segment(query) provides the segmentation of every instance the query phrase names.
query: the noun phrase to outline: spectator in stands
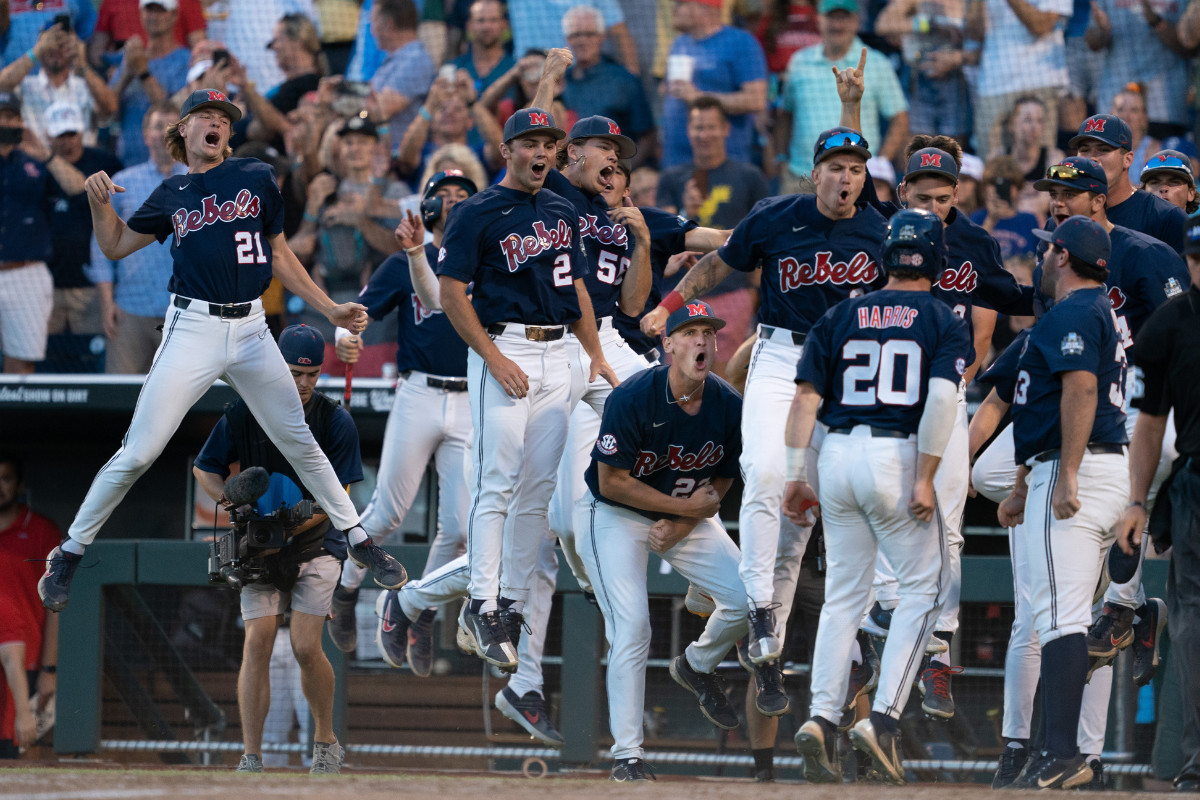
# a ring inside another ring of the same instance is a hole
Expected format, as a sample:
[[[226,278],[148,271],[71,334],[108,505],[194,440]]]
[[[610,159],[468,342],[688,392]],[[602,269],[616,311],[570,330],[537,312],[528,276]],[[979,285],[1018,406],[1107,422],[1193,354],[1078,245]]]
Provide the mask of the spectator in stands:
[[[6,685],[0,689],[0,759],[17,759],[20,746],[32,745],[36,739],[36,711],[41,711],[56,693],[58,615],[44,610],[36,586],[44,571],[44,560],[62,538],[60,530],[51,520],[17,501],[24,488],[23,462],[13,454],[0,453],[0,571],[5,577],[0,583],[0,660]],[[35,673],[39,709],[31,708],[29,676]]]
[[[286,115],[295,109],[304,95],[317,90],[320,78],[327,74],[328,62],[321,50],[321,44],[315,27],[309,18],[301,14],[290,14],[283,17],[276,26],[275,35],[267,47],[273,50],[279,67],[287,79],[266,96],[260,93],[243,65],[235,61],[230,78],[239,90],[239,98],[244,100],[249,112],[233,125],[234,135],[231,139],[231,147],[239,146],[247,139],[274,143],[278,147],[284,147],[282,136],[288,126]]]
[[[895,202],[897,184],[895,168],[891,161],[880,156],[875,156],[867,160],[868,175],[872,178],[878,198],[884,202]]]
[[[1146,191],[1156,194],[1191,215],[1200,207],[1198,200],[1193,170],[1189,158],[1183,153],[1173,150],[1163,150],[1151,156],[1142,171],[1139,182]]]
[[[224,20],[209,20],[208,37],[223,43],[246,69],[250,80],[254,81],[260,93],[268,93],[287,79],[274,54],[266,46],[275,38],[277,23],[287,15],[300,14],[310,19],[315,25],[319,19],[312,0],[233,0],[227,3],[228,13]]]
[[[327,74],[344,74],[348,65],[355,39],[360,17],[360,4],[354,0],[313,0],[319,16],[319,23],[321,48],[327,59]]]
[[[126,164],[137,164],[149,158],[141,132],[142,119],[151,105],[166,99],[183,88],[186,82],[191,53],[174,42],[173,31],[177,15],[176,0],[139,0],[142,23],[148,37],[148,43],[144,49],[140,38],[134,37],[125,43],[121,65],[111,81],[120,100],[121,137],[117,154]]]
[[[1119,117],[1129,126],[1132,137],[1133,151],[1133,160],[1129,170],[1130,181],[1140,184],[1140,176],[1149,156],[1163,148],[1161,143],[1148,134],[1148,118],[1146,108],[1145,96],[1140,84],[1132,83],[1114,97],[1109,113]]]
[[[962,166],[960,170],[956,207],[960,212],[970,217],[982,204],[979,194],[979,186],[983,180],[984,170],[984,161],[977,156],[964,153],[962,157]]]
[[[775,125],[776,158],[789,162],[781,177],[781,193],[813,193],[811,178],[813,144],[821,132],[839,125],[841,105],[831,68],[850,69],[858,65],[864,45],[857,35],[859,24],[857,0],[822,0],[819,4],[822,43],[797,52],[792,58],[784,78],[785,84]],[[908,107],[897,76],[884,55],[868,47],[865,69],[865,90],[862,100],[862,132],[874,154],[892,161],[908,138]],[[881,138],[880,119],[888,120],[887,138]]]
[[[457,169],[463,172],[477,186],[486,186],[488,182],[487,173],[475,152],[468,147],[460,144],[448,144],[439,148],[427,159],[425,167],[420,179],[414,185],[425,186],[433,175],[439,172],[452,169]]]
[[[97,16],[95,7],[90,0],[57,0],[53,2],[7,2],[3,6],[6,25],[3,54],[3,64],[7,65],[18,59],[34,46],[41,33],[52,25],[57,16],[65,14],[71,17],[71,29],[81,40],[86,41],[92,36]]]
[[[474,82],[476,95],[482,95],[489,86],[515,66],[515,61],[506,46],[510,31],[504,5],[500,0],[476,0],[471,4],[466,29],[469,44],[467,52],[455,59],[453,63],[458,69],[467,71]]]
[[[406,179],[417,177],[422,171],[429,156],[440,147],[450,144],[459,144],[470,147],[490,173],[497,173],[504,163],[500,150],[503,134],[501,127],[485,105],[476,101],[474,82],[465,70],[459,72],[454,82],[441,78],[435,80],[423,105],[405,133],[396,160],[397,172]],[[473,143],[469,135],[473,130],[476,135]]]
[[[801,0],[779,0],[768,4],[767,10],[760,17],[754,32],[765,52],[768,71],[773,74],[783,73],[795,52],[820,43],[820,34],[816,4]]]
[[[656,135],[654,119],[640,79],[624,67],[602,53],[605,41],[604,22],[601,12],[592,6],[580,5],[569,9],[562,18],[563,31],[568,45],[574,56],[574,61],[566,73],[566,89],[563,95],[563,103],[581,118],[597,115],[608,117],[617,123],[623,134],[638,142],[638,154],[633,158],[638,164],[652,154]]]
[[[545,53],[541,51],[531,51],[524,56],[504,75],[492,83],[479,99],[495,116],[502,126],[514,111],[529,106],[536,94],[546,60]],[[565,76],[556,83],[554,107],[549,109],[557,125],[567,131],[579,118],[577,113],[566,108],[561,99],[566,89]]]
[[[718,99],[730,121],[731,131],[727,143],[728,158],[749,163],[754,132],[753,116],[767,107],[767,77],[765,55],[759,42],[749,32],[721,24],[722,0],[683,0],[675,3],[672,18],[673,27],[680,33],[670,47],[662,123],[663,168],[685,163],[692,158],[687,132],[690,103],[704,94]]]
[[[1094,108],[1104,62],[1104,53],[1091,50],[1086,41],[1086,33],[1091,15],[1091,0],[1073,0],[1073,12],[1064,31],[1066,61],[1068,73],[1068,87],[1059,99],[1059,148],[1064,149],[1064,133],[1068,140],[1072,136],[1080,121],[1088,116],[1089,103]]]
[[[363,0],[360,13],[358,27],[352,52],[345,74],[346,80],[364,82],[371,80],[386,55],[376,45],[371,26],[373,0]]]
[[[87,46],[88,58],[93,66],[103,72],[106,67],[106,56],[114,56],[124,42],[136,36],[147,42],[146,33],[141,23],[138,0],[102,0],[93,35]],[[206,22],[200,0],[178,0],[178,14],[173,32],[175,40],[179,46],[190,49],[206,38]]]
[[[99,292],[84,273],[89,261],[92,235],[92,220],[86,194],[68,195],[55,181],[51,181],[49,202],[52,239],[52,256],[48,263],[54,282],[54,303],[48,330],[49,335],[68,333],[80,335],[98,335],[103,333]],[[84,135],[86,129],[80,109],[68,103],[60,102],[52,105],[46,112],[44,126],[53,153],[86,176],[102,170],[111,176],[123,169],[121,162],[105,150],[84,146]]]
[[[376,44],[387,55],[370,81],[373,92],[371,99],[372,118],[379,123],[388,122],[393,147],[398,147],[409,125],[416,116],[436,76],[436,66],[417,36],[418,15],[412,0],[374,0],[371,28]]]
[[[910,132],[920,134],[939,134],[951,136],[965,146],[970,135],[972,118],[966,78],[963,72],[964,65],[978,63],[979,50],[966,51],[964,47],[966,4],[964,0],[891,0],[875,20],[875,32],[903,45],[901,51],[909,65]]]
[[[84,192],[84,176],[73,166],[47,149],[40,139],[23,125],[19,100],[10,93],[0,93],[0,347],[4,355],[4,373],[28,374],[34,372],[34,362],[44,360],[48,322],[53,304],[53,280],[46,262],[51,256],[51,230],[47,215],[47,203],[55,180],[68,197]]]
[[[147,374],[162,336],[161,328],[170,297],[167,287],[173,271],[170,241],[152,244],[117,262],[109,261],[92,238],[90,264],[85,270],[88,278],[97,287],[101,300],[101,312],[106,338],[106,372],[110,374]],[[150,155],[149,160],[111,175],[113,182],[126,190],[111,197],[114,210],[126,222],[138,210],[165,178],[188,173],[187,166],[175,161],[168,153],[165,141],[166,130],[178,120],[179,109],[167,100],[153,105],[142,120],[143,141]]]
[[[983,227],[999,242],[1003,259],[1034,253],[1037,243],[1031,231],[1040,226],[1038,218],[1031,213],[1018,211],[1018,201],[1027,178],[1013,157],[1000,155],[988,160],[984,173],[983,187],[985,198],[985,208],[976,211],[971,220]]]
[[[550,49],[567,47],[563,19],[568,10],[581,4],[581,0],[509,0],[507,8],[513,37],[513,52],[522,54],[534,50],[549,51]],[[621,63],[634,75],[639,73],[637,52],[625,22],[624,13],[617,0],[585,0],[584,4],[594,6],[602,13],[604,31],[613,42]]]
[[[1117,2],[1113,0],[1096,0],[1085,38],[1090,48],[1106,53],[1097,96],[1097,109],[1110,109],[1129,83],[1138,82],[1145,86],[1144,109],[1150,121],[1184,126],[1188,118],[1188,87],[1187,58],[1194,54],[1180,43],[1175,27],[1182,14],[1182,5],[1176,0],[1144,0],[1140,3]]]
[[[1072,0],[982,0],[971,5],[968,29],[974,37],[983,39],[978,82],[974,104],[974,145],[978,152],[991,153],[999,146],[1000,134],[997,123],[1005,118],[1017,100],[1025,95],[1034,95],[1042,101],[1046,114],[1042,145],[1051,146],[1056,142],[1058,121],[1057,110],[1058,93],[1068,82],[1063,27],[1073,11]]]
[[[1044,220],[1049,210],[1049,194],[1033,190],[1033,184],[1045,177],[1046,169],[1051,165],[1059,163],[1065,156],[1055,145],[1045,145],[1048,113],[1045,104],[1035,95],[1026,95],[1017,99],[1003,122],[1000,145],[991,156],[1010,155],[1023,172],[1024,182],[1019,204],[1020,208]]]
[[[629,192],[631,200],[636,207],[655,207],[657,203],[657,192],[660,176],[658,170],[648,166],[642,166],[632,171],[629,181]]]
[[[19,90],[23,104],[23,117],[29,121],[29,127],[46,140],[42,122],[47,109],[56,102],[70,103],[79,109],[83,117],[85,134],[93,130],[92,117],[108,118],[118,110],[117,96],[101,77],[85,61],[83,44],[75,34],[55,25],[41,34],[33,48],[0,71],[0,91],[10,92]],[[40,71],[33,72],[40,65]]]

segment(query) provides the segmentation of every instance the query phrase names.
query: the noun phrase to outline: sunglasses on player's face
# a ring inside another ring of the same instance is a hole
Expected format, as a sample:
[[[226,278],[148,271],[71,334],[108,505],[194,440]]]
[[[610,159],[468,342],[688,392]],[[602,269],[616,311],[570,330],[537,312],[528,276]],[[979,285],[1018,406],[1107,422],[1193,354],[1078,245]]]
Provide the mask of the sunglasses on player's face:
[[[1191,173],[1191,165],[1179,158],[1174,156],[1159,156],[1151,159],[1144,168],[1142,172],[1161,169],[1175,169]]]
[[[866,140],[858,134],[853,132],[843,132],[832,135],[821,144],[821,150],[828,150],[839,147],[852,146],[869,149]]]

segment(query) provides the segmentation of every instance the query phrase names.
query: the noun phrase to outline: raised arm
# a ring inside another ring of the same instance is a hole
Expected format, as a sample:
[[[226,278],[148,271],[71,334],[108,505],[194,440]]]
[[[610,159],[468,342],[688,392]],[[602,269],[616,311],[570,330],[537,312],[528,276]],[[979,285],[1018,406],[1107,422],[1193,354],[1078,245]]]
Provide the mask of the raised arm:
[[[93,228],[97,243],[105,257],[113,261],[119,260],[154,242],[155,236],[148,234],[143,234],[132,231],[120,217],[112,207],[110,199],[113,194],[125,191],[124,187],[116,186],[104,171],[99,171],[86,179],[85,184],[93,221]]]
[[[732,230],[721,230],[703,227],[699,227],[688,231],[685,235],[685,248],[689,250],[698,251],[702,253],[707,253],[717,249],[732,235]]]
[[[732,273],[733,268],[724,262],[715,250],[705,255],[691,268],[672,294],[678,296],[680,304],[705,295]],[[671,312],[666,306],[669,295],[664,302],[643,317],[641,324],[642,331],[649,336],[658,336],[665,326],[667,318]]]

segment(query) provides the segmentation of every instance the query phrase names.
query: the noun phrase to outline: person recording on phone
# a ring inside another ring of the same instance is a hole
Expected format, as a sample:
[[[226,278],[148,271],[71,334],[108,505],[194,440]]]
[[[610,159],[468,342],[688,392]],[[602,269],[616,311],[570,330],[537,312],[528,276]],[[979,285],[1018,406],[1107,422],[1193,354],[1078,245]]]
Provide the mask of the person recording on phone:
[[[346,538],[322,512],[292,530],[293,540],[281,550],[266,556],[270,583],[247,584],[241,591],[241,608],[246,630],[243,660],[238,682],[238,698],[244,746],[238,772],[262,772],[261,747],[264,725],[270,706],[269,667],[278,626],[289,607],[292,650],[300,667],[302,688],[315,722],[312,773],[340,773],[344,752],[333,731],[334,672],[321,647],[322,630],[346,555]],[[260,515],[271,514],[283,504],[290,506],[313,496],[240,399],[229,405],[207,440],[192,470],[200,487],[215,501],[227,506],[225,482],[235,462],[243,473],[251,467],[263,467],[270,475],[270,485],[256,503]],[[363,480],[358,432],[348,411],[314,391],[324,358],[325,340],[318,330],[305,325],[294,325],[282,331],[278,347],[288,365],[303,405],[307,424],[343,486]]]
[[[1014,158],[1010,156],[995,156],[987,162],[983,176],[985,208],[976,211],[971,220],[980,225],[1000,242],[1002,259],[1033,253],[1037,243],[1031,231],[1040,226],[1038,218],[1030,213],[1018,210],[1025,181],[1024,175]]]

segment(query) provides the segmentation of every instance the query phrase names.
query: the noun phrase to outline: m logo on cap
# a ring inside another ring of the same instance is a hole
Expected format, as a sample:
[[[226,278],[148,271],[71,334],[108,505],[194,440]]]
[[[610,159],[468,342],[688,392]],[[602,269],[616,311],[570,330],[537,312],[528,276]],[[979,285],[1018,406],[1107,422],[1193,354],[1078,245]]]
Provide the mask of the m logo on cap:
[[[208,90],[208,102],[216,101],[229,102],[225,94],[219,91],[213,90]]]
[[[923,168],[928,167],[941,167],[941,154],[926,153],[921,155],[921,162],[920,166]]]
[[[310,358],[301,356],[297,358],[297,363],[300,365],[311,365],[312,362]]]
[[[708,316],[707,310],[704,304],[700,303],[692,303],[687,306],[689,314],[689,317],[700,316]]]
[[[612,135],[620,135],[621,133],[619,126],[614,122],[610,121],[608,124],[609,128],[609,133]]]
[[[534,113],[530,112],[529,117],[530,125],[541,126],[549,126],[548,115],[547,113]]]
[[[1094,118],[1086,120],[1085,124],[1084,133],[1100,132],[1104,132],[1104,130],[1107,120],[1102,118]]]
[[[464,173],[458,169],[446,169],[445,172],[447,176],[463,177]]]

